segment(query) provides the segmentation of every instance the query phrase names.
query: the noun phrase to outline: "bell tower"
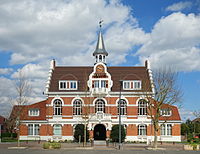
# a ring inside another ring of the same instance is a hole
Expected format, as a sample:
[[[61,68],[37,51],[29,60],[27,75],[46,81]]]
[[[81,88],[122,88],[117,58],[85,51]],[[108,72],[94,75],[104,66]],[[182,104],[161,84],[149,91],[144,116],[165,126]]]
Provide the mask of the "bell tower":
[[[101,30],[102,25],[103,21],[102,19],[99,23],[100,31],[99,29],[98,39],[95,51],[94,51],[93,55],[95,58],[95,64],[101,62],[105,64],[106,64],[106,56],[108,56],[108,54],[106,50],[104,45],[103,36]]]

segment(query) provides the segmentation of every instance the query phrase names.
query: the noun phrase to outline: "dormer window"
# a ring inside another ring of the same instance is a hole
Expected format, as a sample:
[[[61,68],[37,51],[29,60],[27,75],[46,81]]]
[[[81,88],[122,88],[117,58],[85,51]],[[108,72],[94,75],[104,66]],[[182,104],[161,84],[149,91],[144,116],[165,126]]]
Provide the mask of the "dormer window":
[[[123,81],[123,90],[141,90],[141,81],[139,80],[131,80],[127,81]]]
[[[165,116],[171,116],[172,112],[171,113],[171,109],[167,108],[163,108],[165,109],[160,109],[160,115]]]
[[[39,116],[40,112],[39,113],[39,109],[29,109],[29,113],[28,111],[29,116]]]
[[[78,85],[77,81],[75,81],[69,80],[71,81],[67,80],[60,80],[59,83],[59,90],[77,90],[78,89]]]

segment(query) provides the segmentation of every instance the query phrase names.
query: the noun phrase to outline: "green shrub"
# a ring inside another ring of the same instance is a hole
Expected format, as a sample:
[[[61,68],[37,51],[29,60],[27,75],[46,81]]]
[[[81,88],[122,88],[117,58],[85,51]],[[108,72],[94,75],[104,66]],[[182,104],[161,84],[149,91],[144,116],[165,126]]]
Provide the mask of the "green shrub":
[[[61,143],[58,143],[54,142],[56,143],[51,143],[52,148],[55,149],[60,149],[61,147]]]
[[[198,138],[193,138],[193,142],[196,143],[200,143],[200,139]]]
[[[6,132],[1,134],[1,138],[4,138],[6,137],[9,138],[7,137],[12,138],[17,138],[17,134],[16,133],[12,133]]]
[[[119,125],[114,125],[112,128],[111,132],[110,137],[111,138],[113,142],[119,142]],[[123,125],[121,125],[121,141],[124,142],[126,135],[125,129]]]
[[[51,142],[47,142],[43,144],[43,148],[46,149],[60,149],[61,147],[61,143],[55,142],[49,143]]]
[[[84,140],[84,125],[82,124],[77,124],[75,128],[74,137],[75,141],[78,142],[79,140],[79,136],[81,136],[81,142],[85,141]],[[88,141],[89,137],[89,132],[90,131],[86,130],[86,141]]]
[[[43,148],[45,149],[49,149],[49,142],[45,142],[47,143],[43,143]]]

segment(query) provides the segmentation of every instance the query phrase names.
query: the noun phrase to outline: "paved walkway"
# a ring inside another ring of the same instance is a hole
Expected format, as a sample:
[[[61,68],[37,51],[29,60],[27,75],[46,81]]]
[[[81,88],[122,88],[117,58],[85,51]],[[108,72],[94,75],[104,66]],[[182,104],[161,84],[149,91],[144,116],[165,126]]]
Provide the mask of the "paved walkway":
[[[109,147],[108,145],[107,147],[105,143],[101,144],[95,144],[94,142],[94,146],[91,146],[91,143],[87,143],[86,147],[83,147],[83,144],[73,143],[61,143],[61,148],[64,149],[93,149],[106,150],[113,150],[118,149],[118,144],[113,143],[109,143]],[[127,150],[146,150],[147,148],[148,147],[152,147],[145,144],[123,144],[122,149]],[[183,144],[177,144],[179,143],[174,144],[170,143],[163,143],[162,146],[159,142],[158,147],[160,148],[164,148],[168,150],[183,150]],[[28,147],[30,149],[42,149],[42,146],[44,142],[40,142],[40,143],[34,141],[31,141],[27,142],[22,142],[19,144],[23,147]],[[17,143],[0,143],[0,150],[1,148],[16,147],[17,145]]]

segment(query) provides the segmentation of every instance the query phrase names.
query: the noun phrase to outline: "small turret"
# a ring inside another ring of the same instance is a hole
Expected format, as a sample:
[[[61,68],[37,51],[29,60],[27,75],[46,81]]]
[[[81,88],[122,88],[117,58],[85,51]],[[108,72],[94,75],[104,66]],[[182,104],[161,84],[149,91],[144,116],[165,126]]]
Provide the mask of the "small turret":
[[[103,20],[102,22],[102,19],[99,23],[100,29],[98,37],[98,39],[95,51],[94,51],[93,55],[95,58],[95,63],[101,62],[106,63],[106,56],[108,56],[108,54],[106,50],[104,45],[103,36],[101,30]]]

